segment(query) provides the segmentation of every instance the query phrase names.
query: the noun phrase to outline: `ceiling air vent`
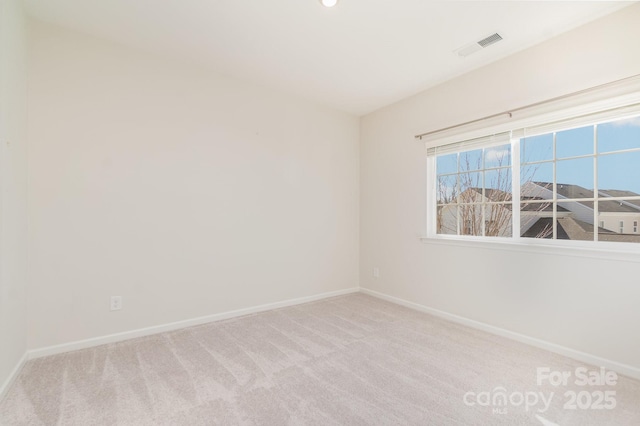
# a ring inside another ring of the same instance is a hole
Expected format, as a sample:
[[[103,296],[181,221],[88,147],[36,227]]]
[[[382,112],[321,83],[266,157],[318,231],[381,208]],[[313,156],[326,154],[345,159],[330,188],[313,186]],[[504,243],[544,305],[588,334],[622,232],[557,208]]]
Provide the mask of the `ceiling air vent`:
[[[457,55],[462,57],[466,57],[493,44],[503,40],[503,38],[499,33],[495,33],[475,42],[471,43],[460,48],[454,51]]]
[[[477,42],[482,48],[484,48],[499,41],[503,39],[498,33],[495,33]]]

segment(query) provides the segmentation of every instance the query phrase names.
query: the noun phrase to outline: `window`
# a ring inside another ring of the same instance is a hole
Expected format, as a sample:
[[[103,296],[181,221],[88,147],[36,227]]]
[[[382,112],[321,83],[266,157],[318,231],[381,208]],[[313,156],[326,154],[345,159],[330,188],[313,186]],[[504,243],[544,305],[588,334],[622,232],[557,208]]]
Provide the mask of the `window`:
[[[511,209],[511,144],[504,145],[437,156],[437,213],[438,233],[445,234],[483,236],[506,236],[510,235]]]
[[[616,117],[609,112],[604,120],[594,115],[588,123],[583,117],[578,120],[567,120],[563,123],[519,130],[430,149],[428,155],[431,170],[430,213],[436,217],[430,224],[430,236],[461,236],[524,239],[624,242],[640,242],[640,235],[636,235],[640,218],[640,152],[640,116],[636,107],[636,115],[622,114]],[[633,233],[625,234],[625,222],[633,224]]]

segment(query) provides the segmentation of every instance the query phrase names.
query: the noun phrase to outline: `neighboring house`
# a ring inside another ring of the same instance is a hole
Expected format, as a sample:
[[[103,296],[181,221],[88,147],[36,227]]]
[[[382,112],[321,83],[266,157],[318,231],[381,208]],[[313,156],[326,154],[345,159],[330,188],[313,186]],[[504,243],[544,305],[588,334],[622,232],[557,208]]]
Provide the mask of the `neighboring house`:
[[[458,198],[459,204],[450,204],[439,207],[437,220],[438,234],[457,234],[458,219],[460,215],[460,235],[483,235],[490,236],[511,236],[512,214],[511,194],[501,190],[487,189],[482,195],[482,189],[473,187],[461,193]],[[634,197],[640,195],[629,191],[617,190],[603,190],[598,193],[599,198],[598,207],[598,241],[640,242],[640,200],[602,200],[608,197]],[[557,184],[558,204],[556,214],[557,222],[556,239],[581,240],[592,241],[594,230],[594,206],[592,201],[572,201],[576,199],[587,199],[595,197],[593,191],[576,185],[566,184]],[[520,233],[521,237],[538,238],[552,238],[553,230],[553,184],[546,182],[527,182],[521,187]]]
[[[640,234],[640,229],[639,225],[640,219],[640,200],[630,200],[626,201],[617,201],[599,202],[599,226],[622,234]],[[601,190],[598,197],[625,197],[638,196],[638,194],[629,191],[613,190]],[[605,208],[602,207],[605,203]]]
[[[607,201],[606,198],[617,197],[636,197],[640,195],[629,190],[598,190],[598,222],[599,234],[604,237],[612,234],[636,235],[640,236],[640,200],[613,200]],[[557,188],[559,206],[571,212],[571,218],[594,227],[594,203],[589,201],[572,201],[572,199],[587,198],[594,198],[594,191],[575,185],[558,183]],[[528,182],[522,186],[521,192],[522,196],[533,196],[543,199],[552,199],[552,184],[547,182]],[[523,235],[527,229],[523,229]]]

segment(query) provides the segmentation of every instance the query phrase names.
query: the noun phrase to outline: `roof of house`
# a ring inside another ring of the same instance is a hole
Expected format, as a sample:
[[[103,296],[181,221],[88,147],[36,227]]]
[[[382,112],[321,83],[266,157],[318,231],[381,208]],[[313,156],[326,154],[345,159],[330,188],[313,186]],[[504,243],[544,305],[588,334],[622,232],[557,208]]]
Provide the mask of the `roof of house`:
[[[557,239],[590,241],[594,241],[594,226],[590,224],[571,217],[557,218]],[[522,237],[531,238],[542,238],[551,239],[553,236],[551,231],[553,222],[553,218],[546,217],[541,218],[522,235]],[[599,227],[598,229],[598,241],[619,242],[640,242],[640,235],[632,234],[621,234]]]
[[[600,196],[611,197],[636,197],[640,194],[635,193],[631,191],[610,189],[606,189],[604,190],[600,190],[599,193]],[[626,202],[638,206],[640,209],[640,200],[629,200]]]
[[[522,196],[521,199],[521,211],[546,212],[553,212],[553,204],[551,200],[548,200],[541,197],[526,197]],[[557,212],[569,212],[569,210],[561,206],[557,206]],[[542,202],[533,202],[535,201],[544,201]]]
[[[618,201],[614,200],[608,201],[603,200],[603,197],[638,197],[640,195],[631,191],[621,190],[601,190],[599,193],[599,200],[598,211],[603,212],[632,213],[640,213],[640,200]],[[571,184],[557,183],[557,192],[560,196],[568,199],[589,198],[594,198],[594,192],[579,185]],[[554,184],[547,182],[532,182],[535,184],[551,191]],[[580,204],[592,209],[594,208],[594,203],[589,201],[579,201]]]
[[[553,217],[544,217],[536,221],[526,232],[521,235],[522,237],[531,238],[540,238],[551,239],[553,236],[552,231],[553,221]],[[558,227],[557,231],[557,235],[558,239],[570,239],[561,227]]]
[[[640,214],[640,200],[628,200],[620,201],[616,200],[606,201],[602,197],[639,197],[640,195],[631,191],[621,190],[603,190],[599,192],[599,212],[608,213],[636,213]],[[568,201],[572,199],[587,198],[594,198],[594,192],[578,185],[557,183],[557,191],[559,195]],[[547,203],[526,203],[526,201],[545,201],[543,197],[529,196],[530,197],[522,196],[522,202],[521,211],[552,211],[553,207],[551,201]],[[508,192],[497,189],[486,188],[484,193],[486,198],[493,202],[506,202],[505,207],[511,209],[512,194]],[[553,184],[548,182],[531,182],[548,190],[552,190]],[[464,192],[471,191],[482,195],[483,189],[478,187],[470,187]],[[577,202],[591,209],[594,209],[594,203],[590,201],[579,201]],[[560,204],[557,208],[558,213],[571,211]],[[477,199],[471,202],[478,202]]]
[[[603,189],[599,191],[600,195],[603,195],[613,197],[632,197],[640,195],[631,191],[624,190],[608,189]]]

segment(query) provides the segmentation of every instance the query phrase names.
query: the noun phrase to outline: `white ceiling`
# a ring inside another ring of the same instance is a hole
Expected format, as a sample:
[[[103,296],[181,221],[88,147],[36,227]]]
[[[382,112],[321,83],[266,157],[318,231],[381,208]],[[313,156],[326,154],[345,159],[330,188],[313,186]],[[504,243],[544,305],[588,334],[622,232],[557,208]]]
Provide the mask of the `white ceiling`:
[[[181,59],[202,63],[221,73],[299,95],[359,115],[370,112],[458,75],[496,60],[626,6],[632,2],[483,1],[369,0],[341,0],[335,8],[323,8],[317,0],[25,0],[29,14],[42,20],[136,47],[173,55]],[[506,39],[466,58],[460,58],[452,51],[497,31]]]

